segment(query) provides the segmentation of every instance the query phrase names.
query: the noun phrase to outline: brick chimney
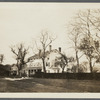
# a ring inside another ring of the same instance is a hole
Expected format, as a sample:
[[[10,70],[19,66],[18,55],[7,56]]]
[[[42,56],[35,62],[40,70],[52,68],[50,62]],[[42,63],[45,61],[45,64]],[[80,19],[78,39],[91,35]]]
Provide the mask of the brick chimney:
[[[51,53],[52,48],[51,44],[50,46],[49,44],[49,50]]]
[[[61,52],[61,47],[59,47],[59,52]]]

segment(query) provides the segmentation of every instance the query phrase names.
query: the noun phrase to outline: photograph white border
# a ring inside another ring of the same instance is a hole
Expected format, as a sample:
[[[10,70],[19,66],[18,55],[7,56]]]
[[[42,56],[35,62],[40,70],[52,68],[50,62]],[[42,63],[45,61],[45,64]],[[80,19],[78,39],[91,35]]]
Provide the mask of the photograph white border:
[[[24,93],[20,92],[22,93],[0,93],[0,98],[74,98],[72,99],[77,98],[100,98],[100,93]],[[75,8],[81,7],[86,8],[90,7],[95,8],[100,7],[100,3],[74,3],[75,6],[77,7]],[[6,3],[6,5],[9,4],[16,4],[12,2],[9,3]],[[29,5],[29,2],[21,2],[19,3],[24,3],[24,4],[28,3]],[[71,5],[72,4],[73,4],[73,3],[69,3],[68,3],[70,7]],[[1,1],[0,4],[4,4],[5,2],[2,3]],[[82,6],[78,4],[80,4],[84,5]],[[64,4],[67,3],[66,1]],[[33,1],[32,3],[34,3]]]

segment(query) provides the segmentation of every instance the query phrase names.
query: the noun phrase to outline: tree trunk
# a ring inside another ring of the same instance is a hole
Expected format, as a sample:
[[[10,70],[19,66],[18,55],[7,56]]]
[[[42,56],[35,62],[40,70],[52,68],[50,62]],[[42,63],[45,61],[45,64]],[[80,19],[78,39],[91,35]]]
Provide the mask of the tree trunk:
[[[43,72],[46,73],[45,64],[45,59],[44,58],[42,59],[43,65]]]
[[[78,52],[77,50],[76,52],[76,58],[77,64],[76,73],[78,73],[79,63]]]
[[[46,73],[45,62],[45,44],[43,47],[43,55],[42,59],[43,65],[43,72]]]
[[[18,63],[18,59],[17,61],[17,65],[18,69],[18,76],[22,77],[21,76],[21,72],[20,74],[21,67],[21,64]]]
[[[64,73],[64,68],[62,68],[62,73]]]
[[[90,71],[92,74],[93,70],[92,65],[92,60],[90,56],[89,66],[90,64]]]

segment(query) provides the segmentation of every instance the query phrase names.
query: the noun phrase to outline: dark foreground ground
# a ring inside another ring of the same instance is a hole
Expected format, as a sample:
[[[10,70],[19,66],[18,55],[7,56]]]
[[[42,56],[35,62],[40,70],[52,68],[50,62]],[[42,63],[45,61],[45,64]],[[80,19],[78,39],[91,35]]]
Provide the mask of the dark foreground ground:
[[[6,78],[1,78],[0,81],[0,92],[100,92],[100,81],[90,80],[76,80],[68,79],[70,80],[66,79],[41,79],[37,78],[27,79],[20,79],[22,80],[16,79],[18,80],[9,78],[4,79]]]

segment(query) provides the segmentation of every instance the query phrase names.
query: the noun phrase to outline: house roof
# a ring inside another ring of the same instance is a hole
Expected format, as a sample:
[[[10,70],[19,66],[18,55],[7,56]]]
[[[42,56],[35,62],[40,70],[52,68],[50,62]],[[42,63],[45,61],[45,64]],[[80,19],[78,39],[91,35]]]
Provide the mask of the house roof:
[[[39,56],[39,53],[36,54],[28,58],[28,60],[39,59],[43,56],[43,51]],[[46,56],[50,54],[52,52],[58,53],[61,54],[61,52],[60,52],[56,49],[54,49],[50,51],[46,51],[45,54]]]

